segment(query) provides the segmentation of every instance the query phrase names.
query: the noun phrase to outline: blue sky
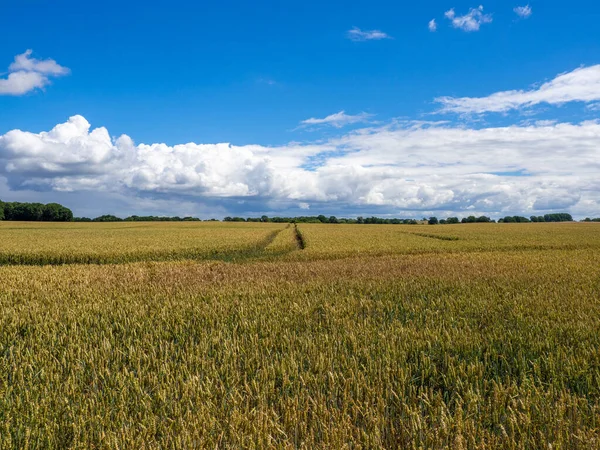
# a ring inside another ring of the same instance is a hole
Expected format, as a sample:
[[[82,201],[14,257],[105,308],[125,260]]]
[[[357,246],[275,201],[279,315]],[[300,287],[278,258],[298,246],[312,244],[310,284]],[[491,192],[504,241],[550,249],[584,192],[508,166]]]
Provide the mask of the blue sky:
[[[165,2],[159,6],[146,2],[109,0],[98,4],[69,1],[3,1],[0,22],[0,199],[61,201],[79,214],[140,213],[213,215],[274,213],[355,215],[368,213],[399,216],[529,213],[567,209],[578,215],[600,215],[600,189],[592,173],[598,158],[598,69],[600,62],[600,3],[589,1],[472,2],[458,1],[399,2],[395,1],[345,2]],[[62,131],[41,135],[64,123]]]

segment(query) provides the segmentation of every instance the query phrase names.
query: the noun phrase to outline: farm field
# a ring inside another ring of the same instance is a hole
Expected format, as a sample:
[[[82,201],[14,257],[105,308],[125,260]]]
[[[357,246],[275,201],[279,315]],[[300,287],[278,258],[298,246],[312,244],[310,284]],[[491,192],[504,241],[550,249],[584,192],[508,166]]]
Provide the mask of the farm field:
[[[470,224],[432,226],[227,223],[165,223],[53,224],[0,222],[0,448],[480,448],[600,448],[600,223]]]

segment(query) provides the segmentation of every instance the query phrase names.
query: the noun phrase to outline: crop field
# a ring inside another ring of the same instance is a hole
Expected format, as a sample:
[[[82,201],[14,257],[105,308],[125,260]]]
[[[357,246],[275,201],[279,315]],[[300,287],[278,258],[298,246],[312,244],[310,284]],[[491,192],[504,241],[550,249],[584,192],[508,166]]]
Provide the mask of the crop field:
[[[231,258],[263,250],[285,225],[281,224],[248,224],[211,222],[153,223],[122,222],[118,223],[64,223],[46,224],[38,222],[0,222],[0,264],[31,264],[35,265],[77,263],[118,263],[140,261]]]
[[[600,448],[600,223],[468,224],[438,226],[226,223],[202,223],[30,224],[0,221],[0,448],[121,448],[144,449],[221,448],[360,448],[545,449]]]

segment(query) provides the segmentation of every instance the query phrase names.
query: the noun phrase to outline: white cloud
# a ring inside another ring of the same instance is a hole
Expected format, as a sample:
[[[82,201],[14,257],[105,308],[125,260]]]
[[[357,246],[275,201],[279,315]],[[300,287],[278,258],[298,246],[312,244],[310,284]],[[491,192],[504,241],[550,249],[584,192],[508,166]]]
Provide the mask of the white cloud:
[[[532,8],[528,5],[524,5],[526,6],[519,6],[514,8],[514,12],[521,18],[525,19],[531,16],[532,12]]]
[[[435,19],[432,19],[428,24],[428,28],[430,32],[436,32],[437,30],[437,23]]]
[[[595,102],[587,105],[587,109],[591,111],[600,111],[600,102]]]
[[[386,125],[363,129],[323,142],[272,147],[254,145],[238,146],[226,144],[135,144],[126,135],[113,140],[105,128],[92,129],[83,117],[75,116],[48,132],[36,133],[14,130],[0,136],[0,174],[13,190],[36,190],[37,194],[50,191],[58,195],[77,195],[88,191],[96,197],[154,199],[157,203],[171,198],[175,214],[178,205],[193,202],[218,205],[221,210],[254,211],[284,210],[309,207],[314,211],[337,211],[341,214],[368,211],[406,216],[419,216],[421,211],[479,212],[495,215],[558,209],[593,215],[600,211],[600,122],[592,121],[575,124],[546,122],[524,126],[470,129],[437,124]],[[106,207],[101,205],[97,212],[106,212]],[[306,169],[313,162],[313,170]]]
[[[29,49],[22,54],[16,56],[14,62],[9,67],[10,72],[24,71],[29,72],[36,72],[41,74],[54,75],[66,75],[70,71],[66,68],[61,66],[51,59],[43,60],[41,61],[31,57],[33,51]]]
[[[311,118],[301,121],[301,127],[322,125],[325,126],[330,126],[338,128],[351,124],[359,123],[367,121],[373,115],[363,112],[356,115],[349,115],[342,111],[330,115],[323,118]]]
[[[43,60],[38,60],[31,57],[32,50],[28,50],[22,54],[16,56],[14,61],[9,67],[9,75],[5,78],[0,78],[0,95],[12,95],[16,96],[23,95],[36,89],[42,89],[50,83],[50,77],[62,76],[69,73],[69,69],[61,66],[51,59]]]
[[[491,23],[493,17],[489,14],[484,14],[482,4],[477,8],[471,8],[467,14],[461,16],[457,16],[453,8],[445,12],[445,17],[451,21],[453,27],[468,32],[479,31],[482,24]]]
[[[560,75],[537,88],[525,91],[521,90],[504,91],[495,93],[486,97],[464,97],[460,98],[450,97],[440,97],[435,100],[442,105],[440,112],[450,112],[467,114],[472,113],[479,114],[489,112],[505,112],[516,109],[532,107],[544,103],[552,105],[561,105],[572,101],[587,102],[600,101],[600,65],[584,67]]]
[[[357,41],[378,40],[385,39],[389,39],[392,37],[387,34],[379,30],[364,30],[364,31],[357,27],[355,27],[347,32],[347,36],[350,40]]]

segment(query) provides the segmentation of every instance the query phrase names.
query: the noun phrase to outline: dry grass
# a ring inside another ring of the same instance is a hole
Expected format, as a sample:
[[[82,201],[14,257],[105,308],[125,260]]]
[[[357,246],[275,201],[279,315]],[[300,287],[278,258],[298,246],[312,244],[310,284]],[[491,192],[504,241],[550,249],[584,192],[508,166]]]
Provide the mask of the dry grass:
[[[271,237],[264,249],[242,263],[215,261],[144,262],[104,265],[0,266],[0,448],[546,448],[599,448],[600,444],[600,226],[530,224],[528,229],[513,225],[415,228],[300,226],[307,243],[307,250],[298,250],[293,226]],[[446,241],[407,233],[449,233],[460,240]],[[344,258],[357,245],[362,254]],[[266,226],[260,240],[274,230]]]

